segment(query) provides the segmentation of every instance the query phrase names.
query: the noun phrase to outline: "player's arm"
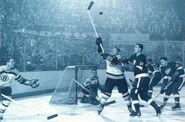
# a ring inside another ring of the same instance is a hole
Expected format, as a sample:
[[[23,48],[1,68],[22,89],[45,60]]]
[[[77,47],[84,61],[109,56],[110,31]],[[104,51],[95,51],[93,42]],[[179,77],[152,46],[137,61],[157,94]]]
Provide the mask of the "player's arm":
[[[15,71],[17,75],[16,74],[15,80],[21,84],[27,85],[33,87],[31,88],[35,88],[39,86],[40,85],[38,81],[38,79],[25,79],[17,70]]]
[[[146,58],[147,57],[143,56],[136,62],[134,71],[138,74],[143,70],[144,66],[146,63]]]
[[[163,81],[161,85],[161,89],[160,92],[162,94],[166,91],[167,87],[172,83],[168,81],[171,81],[171,77],[166,75],[166,76],[163,77],[162,80]]]
[[[96,44],[98,48],[98,53],[103,53],[103,49],[101,48],[104,48],[100,45],[102,45],[102,41],[101,37],[98,37],[96,40]]]
[[[175,71],[171,78],[171,82],[176,82],[176,81],[180,75],[180,72],[179,71]]]
[[[98,37],[96,40],[96,44],[98,49],[98,53],[104,58],[102,59],[108,59],[108,61],[111,57],[108,53],[104,52],[102,48],[103,48],[102,44],[103,46],[101,37]]]

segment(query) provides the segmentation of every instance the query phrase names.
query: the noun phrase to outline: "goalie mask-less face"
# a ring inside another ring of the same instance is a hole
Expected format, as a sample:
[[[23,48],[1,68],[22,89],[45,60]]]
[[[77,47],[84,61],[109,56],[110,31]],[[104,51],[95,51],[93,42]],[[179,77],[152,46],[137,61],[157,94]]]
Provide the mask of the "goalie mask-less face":
[[[10,60],[6,63],[7,69],[8,70],[13,69],[15,64],[15,60],[13,59],[8,59]]]

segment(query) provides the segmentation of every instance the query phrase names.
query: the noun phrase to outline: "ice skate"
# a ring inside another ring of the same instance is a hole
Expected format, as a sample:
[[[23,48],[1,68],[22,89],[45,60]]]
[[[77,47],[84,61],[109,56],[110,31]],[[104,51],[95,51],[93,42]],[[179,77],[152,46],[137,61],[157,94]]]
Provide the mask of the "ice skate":
[[[181,107],[179,103],[175,104],[172,108],[171,107],[172,111],[178,110],[181,110]]]

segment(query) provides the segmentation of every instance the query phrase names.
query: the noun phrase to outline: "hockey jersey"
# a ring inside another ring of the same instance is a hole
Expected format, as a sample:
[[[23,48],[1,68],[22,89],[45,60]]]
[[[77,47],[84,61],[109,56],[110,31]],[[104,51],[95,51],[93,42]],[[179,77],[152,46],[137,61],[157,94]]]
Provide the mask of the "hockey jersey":
[[[170,77],[175,73],[176,69],[176,63],[174,62],[170,62],[166,65],[168,66],[161,66],[160,69],[161,72],[164,78],[166,76],[170,76]]]
[[[0,87],[7,87],[11,86],[11,82],[18,76],[18,71],[16,69],[12,69],[7,71],[6,68],[7,70],[7,66],[5,65],[1,66],[0,67]]]
[[[148,73],[147,63],[146,56],[144,54],[140,54],[138,57],[136,54],[132,55],[128,60],[132,63],[133,63],[134,67],[134,74],[135,76],[139,74],[146,73]]]
[[[124,78],[124,73],[122,69],[122,65],[119,61],[121,57],[119,56],[121,55],[117,55],[114,57],[109,58],[111,59],[107,58],[106,59],[106,73],[108,78],[116,79],[120,79]]]
[[[178,67],[172,76],[172,77],[171,81],[175,82],[179,81],[179,78],[184,75],[184,70],[181,66],[179,67]]]

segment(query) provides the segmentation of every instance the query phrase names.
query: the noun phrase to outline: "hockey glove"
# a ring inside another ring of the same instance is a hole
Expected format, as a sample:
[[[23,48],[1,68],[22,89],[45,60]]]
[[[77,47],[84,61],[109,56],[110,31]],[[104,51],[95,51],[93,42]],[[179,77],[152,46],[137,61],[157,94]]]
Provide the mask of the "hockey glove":
[[[40,83],[38,81],[40,80],[36,79],[32,79],[28,80],[23,84],[31,86],[32,88],[36,88],[39,87]]]
[[[96,44],[98,45],[102,44],[102,40],[101,37],[98,37],[96,40]]]
[[[36,88],[40,86],[40,83],[38,81],[40,80],[36,79],[31,79],[30,82],[31,82],[30,86],[33,88]]]
[[[109,54],[107,53],[103,53],[100,55],[104,58],[102,59],[106,59]]]
[[[98,53],[102,53],[102,49],[100,45],[96,45],[98,46]]]

